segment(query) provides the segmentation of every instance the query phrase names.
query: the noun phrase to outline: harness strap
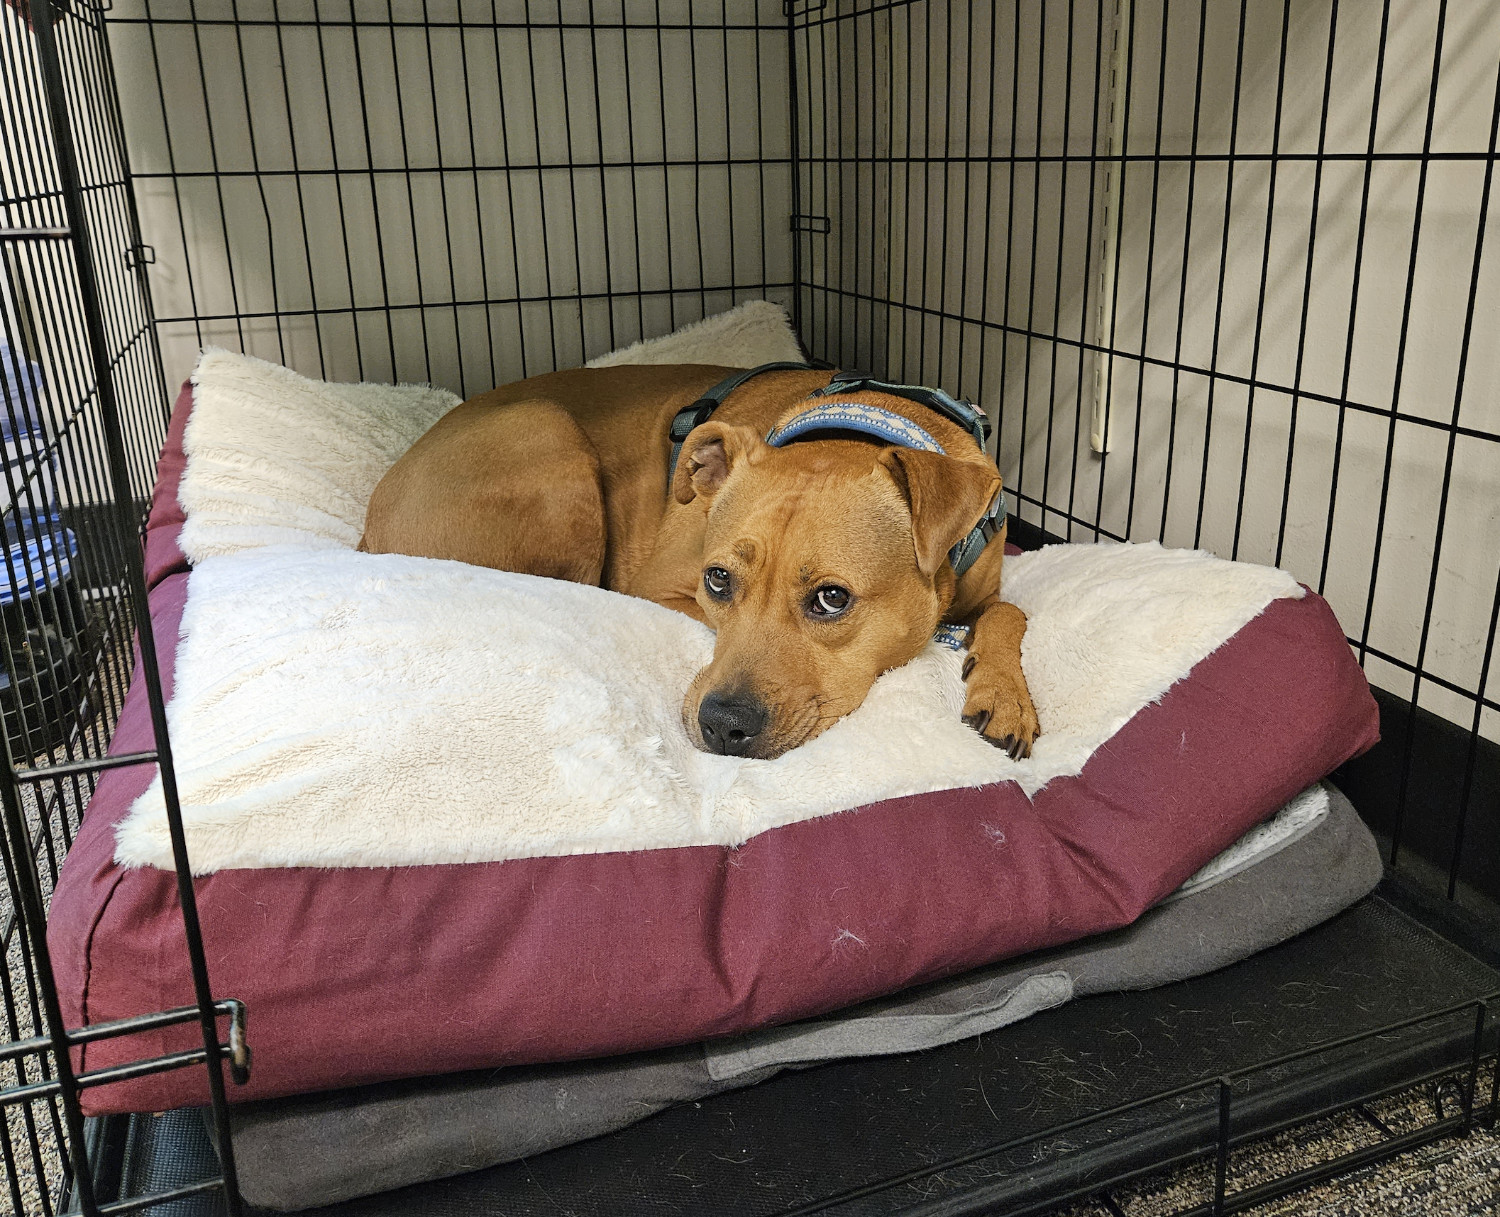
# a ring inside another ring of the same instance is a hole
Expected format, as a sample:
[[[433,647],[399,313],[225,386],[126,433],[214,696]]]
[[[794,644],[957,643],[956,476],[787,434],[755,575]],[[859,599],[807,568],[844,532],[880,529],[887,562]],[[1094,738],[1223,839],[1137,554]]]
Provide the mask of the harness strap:
[[[999,489],[975,528],[949,551],[949,560],[956,576],[961,577],[978,559],[986,547],[998,534],[1008,515],[1008,505],[1003,489]]]
[[[992,432],[992,426],[987,416],[970,402],[954,398],[939,389],[883,381],[858,372],[836,373],[829,385],[810,394],[814,398],[838,394],[874,391],[905,398],[923,405],[965,429],[972,435],[982,452],[985,448]]]
[[[813,434],[851,432],[872,437],[894,445],[941,454],[944,450],[931,434],[912,420],[888,410],[865,403],[827,403],[801,412],[766,435],[765,442],[772,447],[780,447]]]
[[[825,403],[803,412],[767,434],[766,442],[777,447],[818,432],[853,431],[867,434],[899,446],[941,453],[945,451],[925,429],[905,417],[866,403]],[[857,372],[838,372],[826,387],[812,391],[810,399],[869,390],[902,397],[923,405],[968,431],[982,452],[993,430],[987,416],[971,403],[954,398],[939,389],[882,381]],[[667,487],[669,495],[683,444],[693,430],[710,418],[732,392],[762,373],[784,370],[814,370],[812,364],[784,361],[764,364],[732,374],[675,414],[668,429],[672,444],[668,467]],[[998,490],[976,527],[949,551],[949,560],[956,575],[961,577],[975,562],[1006,520],[1009,507],[1003,492]]]
[[[801,362],[782,361],[763,364],[735,373],[716,384],[691,404],[679,410],[674,416],[668,429],[672,444],[668,467],[667,489],[670,493],[682,447],[689,434],[697,427],[708,420],[731,393],[753,378],[767,372],[785,370],[813,370],[812,365]]]

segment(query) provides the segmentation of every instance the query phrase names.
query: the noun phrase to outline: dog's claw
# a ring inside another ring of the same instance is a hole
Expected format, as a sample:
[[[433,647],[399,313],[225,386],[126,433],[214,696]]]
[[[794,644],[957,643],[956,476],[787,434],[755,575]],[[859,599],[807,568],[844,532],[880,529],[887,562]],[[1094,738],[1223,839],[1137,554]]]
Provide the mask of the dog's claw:
[[[1013,760],[1030,756],[1032,741],[1040,732],[1036,711],[1029,694],[1020,662],[1019,645],[1024,629],[1024,616],[1012,606],[996,605],[981,615],[974,628],[972,644],[961,664],[964,679],[962,721],[980,733],[991,745],[1005,752]]]

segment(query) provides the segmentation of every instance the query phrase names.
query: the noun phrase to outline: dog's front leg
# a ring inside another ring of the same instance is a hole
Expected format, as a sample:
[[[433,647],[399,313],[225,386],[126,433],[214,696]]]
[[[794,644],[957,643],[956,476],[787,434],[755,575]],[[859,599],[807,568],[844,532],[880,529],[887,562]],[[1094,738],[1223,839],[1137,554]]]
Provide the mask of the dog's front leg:
[[[1021,644],[1026,628],[1026,615],[1017,607],[992,594],[964,622],[972,628],[963,670],[967,690],[962,720],[981,734],[988,742],[1007,751],[1013,759],[1028,756],[1040,728],[1021,664]]]

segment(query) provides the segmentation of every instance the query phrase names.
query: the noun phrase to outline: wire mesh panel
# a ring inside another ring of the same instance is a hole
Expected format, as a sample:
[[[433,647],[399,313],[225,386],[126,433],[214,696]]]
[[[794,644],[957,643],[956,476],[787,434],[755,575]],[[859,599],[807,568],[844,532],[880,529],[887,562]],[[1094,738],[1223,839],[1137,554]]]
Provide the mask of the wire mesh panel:
[[[102,755],[128,678],[130,628],[121,540],[97,510],[110,497],[100,410],[54,147],[49,135],[36,42],[25,17],[8,7],[0,13],[0,54],[6,97],[3,139],[4,246],[0,248],[0,354],[7,390],[2,427],[7,441],[4,575],[3,708],[11,761],[21,767]],[[29,837],[6,836],[6,885],[0,893],[0,937],[4,944],[4,1038],[13,1043],[47,1031],[39,980],[26,940],[43,927],[23,924],[17,892],[25,870],[33,870],[43,894],[49,893],[95,779],[89,773],[16,786]],[[118,255],[101,283],[111,302],[106,321],[131,424],[147,443],[163,431],[162,396],[149,312]],[[58,1096],[7,1105],[3,1152],[10,1200],[17,1212],[40,1211],[61,1184],[62,1113]],[[91,188],[87,220],[96,239],[120,252],[128,246],[129,188],[122,166],[110,154],[109,113],[83,112],[81,157]],[[97,33],[75,17],[57,29],[58,50],[85,76],[107,71]],[[43,1053],[22,1053],[0,1065],[0,1091],[51,1079],[56,1069]],[[136,467],[134,492],[144,494],[147,470]]]
[[[0,1204],[16,1214],[51,1214],[66,1197],[90,1215],[98,1210],[90,1177],[70,1181],[64,1164],[81,1164],[85,1150],[78,1089],[106,1079],[74,1072],[72,1049],[86,1038],[125,1033],[139,1026],[64,1028],[47,950],[45,907],[106,754],[132,667],[132,636],[145,614],[138,531],[151,485],[153,456],[164,434],[167,402],[119,119],[110,57],[101,12],[83,4],[62,12],[38,3],[0,8],[0,209],[0,434],[4,440],[3,566],[0,570],[0,705],[6,758],[0,781],[4,882],[0,887],[0,940],[6,963],[0,978]],[[193,924],[206,1043],[219,1044]],[[199,1007],[171,1013],[139,1012],[154,1025],[200,1019]],[[161,710],[150,640],[143,648],[153,709]]]
[[[1450,882],[1495,870],[1493,833],[1464,834],[1476,816],[1494,817],[1500,790],[1475,776],[1500,755],[1500,681],[1492,664],[1500,596],[1500,260],[1493,248],[1496,119],[1500,102],[1500,9],[1481,0],[1387,0],[1380,5],[1318,0],[909,1],[835,0],[796,8],[798,210],[820,218],[800,235],[800,316],[816,354],[973,395],[998,419],[998,457],[1020,518],[1059,538],[1155,540],[1286,567],[1331,600],[1374,684],[1458,729],[1463,740],[1441,774],[1451,814],[1433,848]],[[1393,771],[1392,856],[1408,825],[1414,731],[1405,729]]]
[[[145,233],[158,258],[152,276],[169,377],[183,377],[204,342],[237,347],[323,378],[428,381],[466,394],[567,365],[752,297],[791,298],[786,22],[774,0],[130,0],[110,13]]]

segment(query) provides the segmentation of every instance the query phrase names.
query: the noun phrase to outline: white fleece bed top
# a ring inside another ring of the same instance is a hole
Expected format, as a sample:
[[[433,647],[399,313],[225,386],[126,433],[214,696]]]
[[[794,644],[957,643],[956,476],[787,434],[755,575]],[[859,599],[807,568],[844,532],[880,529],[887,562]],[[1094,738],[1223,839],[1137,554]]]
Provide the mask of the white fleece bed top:
[[[192,572],[169,717],[191,857],[201,873],[227,867],[443,863],[690,845],[735,845],[778,825],[902,795],[1013,779],[1031,793],[1055,777],[1078,773],[1098,746],[1275,598],[1300,594],[1297,583],[1277,571],[1149,545],[1059,547],[1007,560],[1004,593],[1029,613],[1023,661],[1043,731],[1030,758],[1014,762],[962,723],[961,654],[934,644],[908,665],[882,676],[861,708],[811,742],[771,761],[709,755],[694,748],[681,722],[682,695],[713,649],[710,630],[673,610],[600,589],[428,559],[280,545],[206,560]],[[139,799],[117,834],[119,861],[170,866],[170,849],[159,781]]]
[[[1002,593],[1029,614],[1022,659],[1043,730],[1030,758],[1014,762],[961,723],[961,655],[933,644],[911,663],[880,678],[862,707],[813,741],[770,762],[704,754],[691,746],[679,711],[686,686],[712,653],[712,632],[684,615],[610,591],[444,561],[354,552],[369,492],[386,466],[452,402],[424,389],[321,385],[246,356],[211,351],[199,365],[181,499],[189,514],[182,544],[193,560],[168,713],[190,855],[197,874],[238,867],[415,865],[694,845],[736,845],[769,828],[898,796],[1010,780],[1031,794],[1055,778],[1078,773],[1109,737],[1276,599],[1304,593],[1285,572],[1151,544],[1060,546],[1007,559]],[[172,866],[159,779],[118,826],[116,858],[126,865]],[[380,420],[364,450],[350,451],[364,409]]]

